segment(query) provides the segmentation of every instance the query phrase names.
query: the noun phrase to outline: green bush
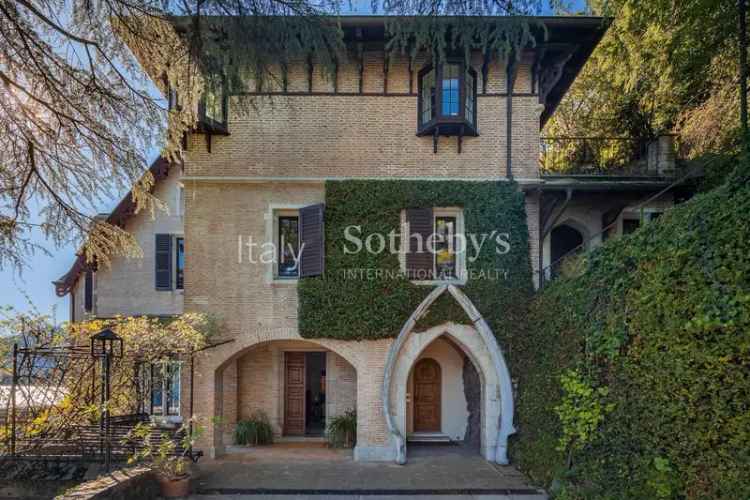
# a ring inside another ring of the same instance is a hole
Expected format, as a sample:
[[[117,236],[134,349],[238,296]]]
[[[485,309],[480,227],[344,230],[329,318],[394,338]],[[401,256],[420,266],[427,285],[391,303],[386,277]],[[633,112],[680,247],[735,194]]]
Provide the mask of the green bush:
[[[330,446],[337,448],[352,448],[356,444],[357,422],[356,410],[347,410],[344,414],[332,417],[328,425],[326,434]]]
[[[273,443],[273,430],[268,417],[262,410],[257,410],[247,419],[239,421],[236,425],[234,436],[235,444],[255,446],[262,445],[267,445]]]
[[[494,244],[485,244],[475,261],[467,263],[467,269],[475,275],[463,288],[498,336],[504,348],[508,347],[514,328],[524,317],[525,308],[532,293],[532,284],[524,196],[514,182],[477,182],[389,180],[367,181],[327,181],[326,188],[325,235],[326,243],[325,276],[301,279],[298,288],[300,334],[307,338],[335,338],[347,340],[373,339],[396,336],[405,322],[433,287],[415,285],[405,278],[354,278],[345,274],[347,270],[374,269],[399,273],[399,258],[387,250],[377,255],[368,252],[346,253],[343,248],[353,246],[344,238],[347,226],[360,226],[362,237],[374,233],[387,234],[400,228],[402,209],[428,207],[463,207],[466,234],[509,233],[510,252],[498,256]],[[464,312],[454,300],[443,297],[420,322],[420,327],[432,326],[448,321],[467,322]],[[505,270],[508,274],[497,279],[490,279],[496,270]]]
[[[632,235],[611,241],[584,257],[584,273],[552,282],[531,304],[526,334],[516,339],[513,373],[518,379],[517,434],[513,442],[513,457],[534,480],[549,486],[564,498],[750,498],[750,264],[750,188],[745,175],[734,174],[729,183],[673,209]]]

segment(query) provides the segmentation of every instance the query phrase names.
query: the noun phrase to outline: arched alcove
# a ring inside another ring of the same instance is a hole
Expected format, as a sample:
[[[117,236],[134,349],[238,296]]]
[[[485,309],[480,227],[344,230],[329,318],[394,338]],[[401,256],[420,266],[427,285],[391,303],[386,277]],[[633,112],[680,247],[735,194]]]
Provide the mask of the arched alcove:
[[[238,421],[249,417],[259,409],[267,415],[276,435],[312,435],[306,419],[299,431],[292,432],[288,426],[291,389],[288,383],[288,361],[291,356],[298,358],[319,357],[321,353],[325,353],[322,369],[323,373],[316,383],[321,386],[309,386],[309,372],[303,376],[302,399],[300,403],[307,419],[314,413],[321,411],[323,420],[316,428],[316,435],[320,435],[331,417],[357,408],[357,357],[342,342],[320,339],[313,341],[291,336],[287,339],[279,338],[254,342],[246,341],[244,346],[232,343],[235,348],[216,353],[214,359],[217,363],[213,374],[213,415],[221,418],[211,422],[211,452],[214,456],[223,453],[228,445],[232,445],[234,428]],[[317,406],[312,409],[308,408],[312,396]]]
[[[467,355],[479,372],[481,384],[481,439],[480,452],[488,460],[504,464],[508,463],[507,450],[507,437],[514,433],[512,387],[508,370],[502,353],[489,326],[465,294],[453,285],[443,286],[434,289],[406,322],[396,340],[391,346],[386,363],[382,394],[387,425],[392,438],[397,463],[406,463],[406,393],[410,371],[424,349],[440,336],[446,336]],[[421,332],[414,331],[415,324],[437,298],[445,292],[450,293],[463,308],[473,325],[461,325],[453,323],[446,323]]]

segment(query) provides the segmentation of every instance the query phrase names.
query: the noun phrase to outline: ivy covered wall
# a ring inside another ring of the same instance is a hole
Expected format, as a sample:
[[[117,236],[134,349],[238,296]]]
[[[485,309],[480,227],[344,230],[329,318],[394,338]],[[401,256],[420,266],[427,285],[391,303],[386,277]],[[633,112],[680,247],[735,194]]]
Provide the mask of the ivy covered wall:
[[[519,376],[514,459],[532,478],[563,498],[750,498],[750,267],[750,188],[747,175],[734,175],[727,184],[675,208],[632,235],[611,241],[571,268],[571,275],[554,282],[532,302],[526,334],[517,339],[514,376]]]
[[[414,310],[434,287],[414,284],[399,274],[399,256],[389,251],[388,235],[393,231],[398,233],[401,222],[401,211],[408,208],[463,207],[466,235],[489,236],[475,260],[467,258],[468,280],[463,290],[489,322],[504,349],[508,350],[514,326],[524,318],[524,311],[532,292],[532,284],[524,197],[514,182],[464,182],[448,181],[368,180],[364,181],[327,181],[326,187],[325,230],[326,245],[325,274],[320,277],[301,279],[299,285],[299,326],[302,337],[354,340],[395,337]],[[417,327],[424,328],[448,321],[467,322],[464,311],[445,294],[431,308]],[[345,238],[350,225],[362,228],[350,232],[363,240],[373,233],[386,236],[386,249],[379,253],[367,252],[346,253],[345,248],[353,250],[356,245]],[[493,235],[508,233],[509,252],[499,255]],[[473,247],[469,244],[467,257],[474,257]]]

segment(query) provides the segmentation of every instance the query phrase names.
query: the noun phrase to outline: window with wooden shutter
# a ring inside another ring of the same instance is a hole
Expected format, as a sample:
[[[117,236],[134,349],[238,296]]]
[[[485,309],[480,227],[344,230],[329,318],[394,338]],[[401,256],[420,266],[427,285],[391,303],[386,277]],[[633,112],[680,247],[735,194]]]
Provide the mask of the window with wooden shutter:
[[[408,233],[407,232],[406,273],[409,280],[429,280],[433,279],[433,255],[430,251],[428,245],[428,240],[434,232],[433,221],[433,212],[431,208],[412,208],[405,211]]]
[[[87,312],[91,312],[93,309],[93,271],[87,270],[84,277],[84,310]]]
[[[317,276],[324,274],[325,247],[324,246],[324,204],[317,204],[310,206],[301,208],[299,212],[300,228],[300,277]]]
[[[172,290],[172,236],[169,234],[155,234],[155,286],[156,290]]]

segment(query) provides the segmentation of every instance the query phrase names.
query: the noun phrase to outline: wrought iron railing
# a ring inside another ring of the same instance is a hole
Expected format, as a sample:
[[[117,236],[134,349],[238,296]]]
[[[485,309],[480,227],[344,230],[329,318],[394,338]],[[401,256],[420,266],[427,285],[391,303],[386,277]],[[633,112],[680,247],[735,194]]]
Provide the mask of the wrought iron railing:
[[[587,176],[636,177],[671,177],[674,173],[674,153],[672,143],[672,136],[662,136],[652,140],[620,137],[542,137],[540,145],[540,176]]]

